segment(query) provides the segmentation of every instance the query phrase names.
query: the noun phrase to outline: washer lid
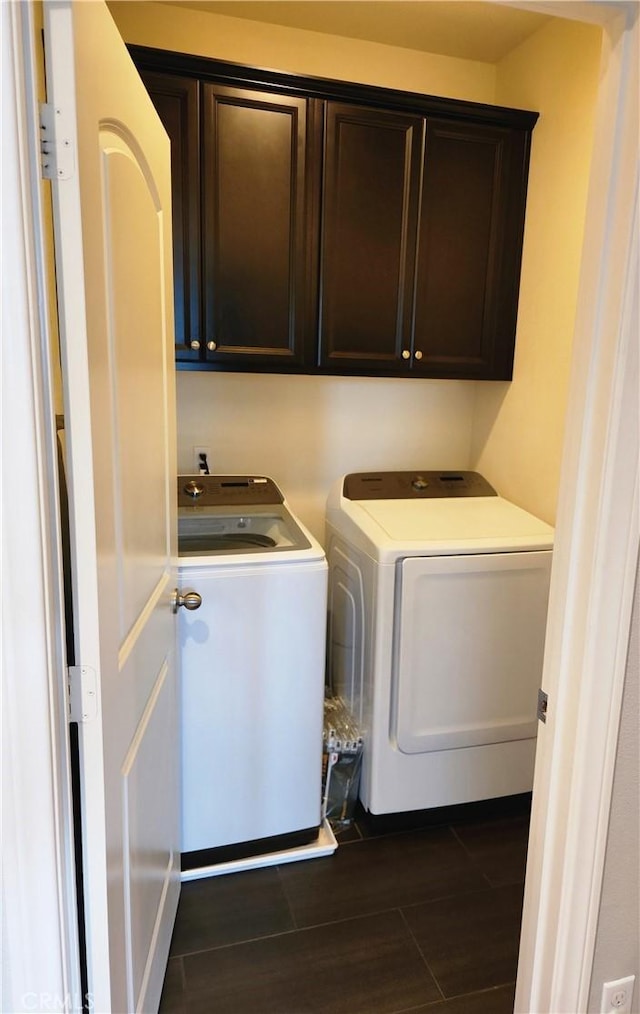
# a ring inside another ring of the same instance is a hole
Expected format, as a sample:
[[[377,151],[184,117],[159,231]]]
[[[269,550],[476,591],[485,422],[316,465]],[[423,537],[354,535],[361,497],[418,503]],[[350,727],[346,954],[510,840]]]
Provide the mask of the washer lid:
[[[390,549],[389,542],[400,544],[410,553],[424,549],[439,553],[450,551],[482,552],[510,548],[531,549],[550,548],[553,543],[554,528],[499,496],[485,496],[476,498],[416,500],[381,500],[361,501],[357,504],[358,510],[378,525],[381,538],[374,540]]]

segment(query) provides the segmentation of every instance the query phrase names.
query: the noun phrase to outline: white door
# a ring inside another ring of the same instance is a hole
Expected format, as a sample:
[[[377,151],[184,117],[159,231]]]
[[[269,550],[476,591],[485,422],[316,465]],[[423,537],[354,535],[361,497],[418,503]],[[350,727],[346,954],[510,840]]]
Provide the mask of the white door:
[[[80,705],[80,765],[88,976],[91,1009],[107,1013],[157,1009],[179,891],[179,827],[175,617],[170,606],[176,571],[175,457],[169,143],[104,3],[53,2],[44,4],[48,104],[56,133],[52,144],[57,283],[65,392],[76,658],[87,688]]]
[[[402,561],[395,689],[396,738],[400,751],[410,754],[470,747],[533,738],[537,732],[537,692],[541,680],[552,551],[407,558]]]

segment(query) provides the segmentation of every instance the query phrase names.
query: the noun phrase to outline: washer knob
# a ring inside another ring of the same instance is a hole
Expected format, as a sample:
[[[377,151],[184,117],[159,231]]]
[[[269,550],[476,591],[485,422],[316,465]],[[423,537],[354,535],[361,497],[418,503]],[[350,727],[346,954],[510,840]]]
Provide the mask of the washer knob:
[[[204,493],[204,486],[196,481],[191,479],[183,488],[184,493],[195,499]]]
[[[412,480],[412,487],[416,490],[421,491],[427,488],[429,484],[427,480],[422,476],[418,476]]]

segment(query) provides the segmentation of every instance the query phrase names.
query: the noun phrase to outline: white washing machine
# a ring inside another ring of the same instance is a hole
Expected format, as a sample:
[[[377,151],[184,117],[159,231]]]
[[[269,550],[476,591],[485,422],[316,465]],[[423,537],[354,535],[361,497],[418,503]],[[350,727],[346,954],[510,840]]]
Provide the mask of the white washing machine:
[[[435,807],[531,791],[537,729],[537,697],[541,678],[554,529],[501,497],[478,473],[427,472],[362,473],[345,476],[334,485],[328,498],[326,548],[329,566],[328,670],[333,692],[346,698],[366,737],[360,794],[363,805],[374,814]]]
[[[178,531],[180,584],[198,595],[183,594],[187,608],[180,616],[182,732],[182,838],[183,870],[202,869],[229,860],[301,847],[317,839],[321,819],[321,777],[326,617],[327,565],[323,549],[288,508],[277,485],[265,476],[179,476],[178,481]]]

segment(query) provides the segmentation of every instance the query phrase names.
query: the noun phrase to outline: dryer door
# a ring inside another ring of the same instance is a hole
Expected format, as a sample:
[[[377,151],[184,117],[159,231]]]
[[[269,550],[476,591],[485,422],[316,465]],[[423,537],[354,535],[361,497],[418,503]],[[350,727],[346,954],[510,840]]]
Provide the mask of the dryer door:
[[[551,558],[551,551],[468,555],[464,556],[406,558],[398,563],[399,588],[394,649],[394,706],[392,710],[392,732],[401,751],[410,754],[477,746],[535,737],[537,698],[542,669]]]

